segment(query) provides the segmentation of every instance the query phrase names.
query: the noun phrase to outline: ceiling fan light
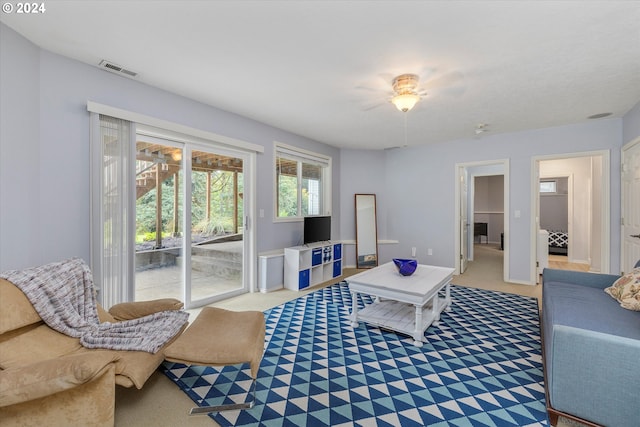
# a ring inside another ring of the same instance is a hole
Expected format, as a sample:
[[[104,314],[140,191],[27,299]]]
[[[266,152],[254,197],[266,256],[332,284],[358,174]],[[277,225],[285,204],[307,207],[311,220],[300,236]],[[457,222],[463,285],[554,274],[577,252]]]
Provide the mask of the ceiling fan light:
[[[412,93],[408,93],[406,94],[400,94],[393,97],[391,101],[395,105],[397,109],[403,112],[407,112],[412,109],[415,105],[420,99],[420,96]]]

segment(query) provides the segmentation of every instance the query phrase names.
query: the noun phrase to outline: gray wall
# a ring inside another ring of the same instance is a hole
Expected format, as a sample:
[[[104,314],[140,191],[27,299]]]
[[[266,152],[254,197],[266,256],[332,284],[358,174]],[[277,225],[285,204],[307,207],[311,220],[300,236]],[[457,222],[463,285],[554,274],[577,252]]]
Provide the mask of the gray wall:
[[[39,48],[0,23],[0,197],[0,271],[10,267],[19,267],[40,261],[40,242],[48,238],[40,232],[40,221],[42,214],[40,200],[41,190],[39,170],[40,160],[40,97]]]
[[[354,195],[359,193],[366,194],[376,194],[377,232],[379,241],[382,241],[395,238],[387,233],[389,219],[387,213],[386,178],[385,151],[379,150],[359,150],[341,149],[341,175],[342,179],[340,184],[341,192],[340,204],[341,232],[341,239],[348,242],[355,241],[356,234],[355,229],[355,206]],[[396,251],[396,244],[383,243],[378,245],[379,257],[379,262],[385,262],[398,255]],[[351,267],[356,266],[355,248],[354,244],[349,243],[344,246],[344,260],[346,266]]]
[[[257,252],[295,245],[302,239],[302,222],[273,224],[273,142],[278,141],[331,156],[333,160],[333,236],[340,236],[340,150],[228,112],[217,109],[40,49],[6,26],[0,23],[0,33],[2,109],[0,113],[2,133],[0,144],[0,270],[20,268],[76,256],[90,261],[89,162],[89,116],[86,106],[88,100],[265,146],[264,154],[257,155],[257,211],[264,208],[265,218],[257,218]]]

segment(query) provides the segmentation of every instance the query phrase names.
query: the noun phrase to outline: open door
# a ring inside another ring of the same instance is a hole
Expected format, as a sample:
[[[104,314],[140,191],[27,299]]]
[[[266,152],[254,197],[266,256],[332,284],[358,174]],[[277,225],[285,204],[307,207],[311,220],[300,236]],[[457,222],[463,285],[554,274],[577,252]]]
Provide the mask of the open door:
[[[624,146],[622,152],[622,204],[621,211],[622,215],[621,240],[622,244],[621,253],[621,271],[626,273],[631,271],[636,262],[640,259],[640,200],[638,196],[640,193],[640,138],[639,138]]]

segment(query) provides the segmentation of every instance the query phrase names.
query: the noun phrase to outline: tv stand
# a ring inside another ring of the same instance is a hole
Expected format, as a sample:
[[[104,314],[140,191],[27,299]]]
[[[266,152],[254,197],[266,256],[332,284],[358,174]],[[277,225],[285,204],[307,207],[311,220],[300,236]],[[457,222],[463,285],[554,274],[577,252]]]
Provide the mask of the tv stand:
[[[284,288],[298,291],[328,281],[342,277],[342,243],[320,242],[299,246],[285,248],[284,253]]]

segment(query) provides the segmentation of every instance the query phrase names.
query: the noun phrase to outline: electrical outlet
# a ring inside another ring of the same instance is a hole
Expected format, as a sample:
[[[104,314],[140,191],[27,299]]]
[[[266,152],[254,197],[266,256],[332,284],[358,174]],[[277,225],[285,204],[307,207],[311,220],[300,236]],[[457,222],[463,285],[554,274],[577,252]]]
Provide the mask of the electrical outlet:
[[[416,256],[416,251],[417,251],[416,247],[412,247],[411,252],[411,256],[414,257]]]
[[[427,254],[428,256],[432,256],[433,254],[433,250],[434,249],[431,248],[427,249]]]

